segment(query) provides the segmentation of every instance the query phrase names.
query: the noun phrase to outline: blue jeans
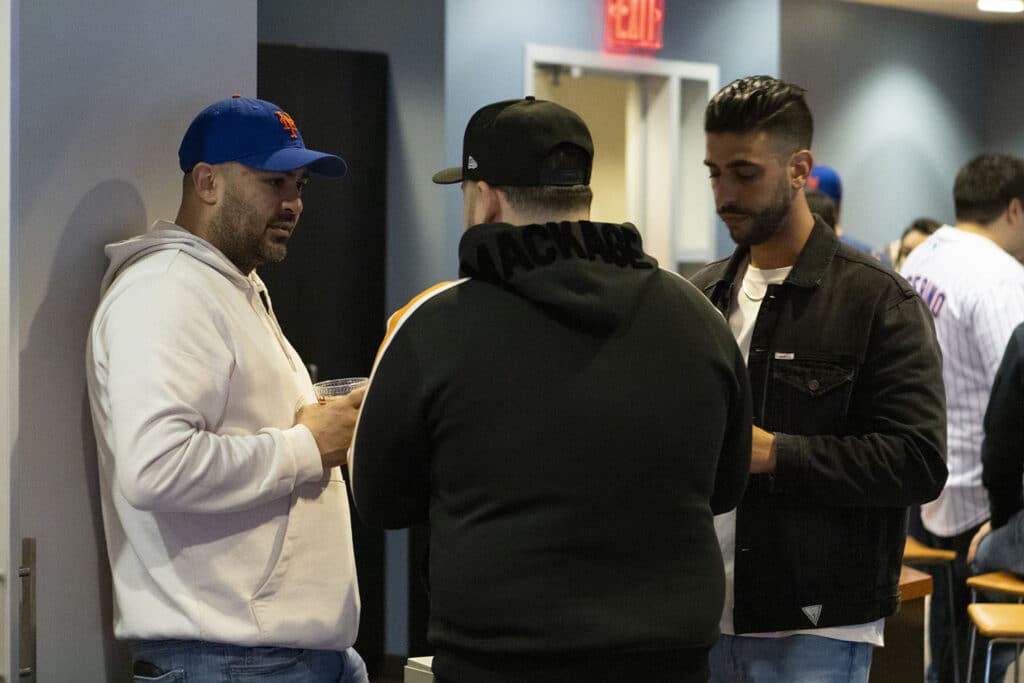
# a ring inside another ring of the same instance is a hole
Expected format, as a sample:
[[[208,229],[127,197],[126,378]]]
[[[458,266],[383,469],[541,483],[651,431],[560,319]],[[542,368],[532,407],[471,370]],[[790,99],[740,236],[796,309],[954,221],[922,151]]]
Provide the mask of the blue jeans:
[[[867,683],[874,647],[868,643],[849,642],[809,635],[797,635],[780,638],[761,638],[723,635],[710,651],[711,683]]]
[[[168,683],[184,681],[191,683],[269,683],[369,683],[364,661],[352,647],[343,652],[270,647],[245,647],[199,641],[163,640],[159,641],[138,641],[132,644],[134,679],[136,683]]]
[[[990,532],[979,545],[973,568],[980,572],[1005,571],[1024,576],[1024,510],[1011,516],[1005,525]]]

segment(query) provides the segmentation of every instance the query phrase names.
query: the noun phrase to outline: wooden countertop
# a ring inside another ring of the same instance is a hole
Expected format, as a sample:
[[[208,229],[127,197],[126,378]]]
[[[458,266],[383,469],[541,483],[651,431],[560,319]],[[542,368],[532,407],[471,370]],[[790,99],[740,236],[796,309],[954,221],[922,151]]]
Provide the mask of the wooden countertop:
[[[933,587],[932,577],[926,573],[905,565],[901,569],[901,573],[899,582],[900,596],[902,601],[908,601],[923,597],[932,593]]]

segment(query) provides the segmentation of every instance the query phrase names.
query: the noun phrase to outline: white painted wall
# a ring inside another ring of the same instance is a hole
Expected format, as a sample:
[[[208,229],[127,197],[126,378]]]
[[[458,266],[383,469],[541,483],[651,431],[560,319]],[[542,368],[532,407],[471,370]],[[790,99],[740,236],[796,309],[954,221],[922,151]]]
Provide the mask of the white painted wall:
[[[0,50],[0,148],[6,148],[6,153],[0,154],[0,259],[0,330],[7,332],[0,351],[0,392],[0,571],[4,575],[0,579],[0,676],[10,681],[13,668],[10,655],[12,651],[12,635],[9,623],[9,608],[17,581],[13,580],[10,534],[11,506],[10,466],[13,437],[12,425],[16,417],[16,392],[14,388],[12,369],[16,367],[12,329],[12,294],[10,273],[11,259],[11,164],[13,149],[11,133],[12,83],[12,55],[16,48],[13,32],[14,12],[19,0],[0,0],[0,45],[8,46],[6,50]]]
[[[141,232],[157,217],[173,218],[181,190],[176,150],[188,121],[206,104],[235,92],[256,93],[256,4],[248,0],[91,0],[87,4],[54,0],[15,1],[17,12],[13,23],[14,97],[12,185],[13,218],[9,247],[2,255],[0,295],[10,292],[9,344],[11,381],[6,414],[13,417],[10,444],[12,464],[12,565],[18,565],[22,535],[38,539],[38,681],[124,681],[122,650],[112,641],[110,590],[99,507],[94,444],[85,388],[84,345],[104,266],[103,244]],[[0,192],[0,237],[3,233],[3,196]],[[5,3],[0,4],[0,28],[2,32]]]

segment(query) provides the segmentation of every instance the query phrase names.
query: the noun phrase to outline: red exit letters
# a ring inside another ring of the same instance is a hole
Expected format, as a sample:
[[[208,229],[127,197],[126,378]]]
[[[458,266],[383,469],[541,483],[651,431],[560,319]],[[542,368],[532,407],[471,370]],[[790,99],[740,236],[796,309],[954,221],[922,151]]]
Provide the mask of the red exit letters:
[[[660,49],[663,45],[664,0],[605,0],[606,9],[605,24],[605,46],[614,49],[631,48]]]

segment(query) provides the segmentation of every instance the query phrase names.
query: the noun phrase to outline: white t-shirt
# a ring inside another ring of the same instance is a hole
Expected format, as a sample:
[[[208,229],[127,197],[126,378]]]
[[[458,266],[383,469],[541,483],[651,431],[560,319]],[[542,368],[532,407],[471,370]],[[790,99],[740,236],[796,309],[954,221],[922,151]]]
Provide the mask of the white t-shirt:
[[[1024,266],[987,237],[944,225],[910,254],[901,269],[902,274],[919,293],[934,317],[937,339],[943,355],[943,375],[947,408],[947,465],[949,473],[944,489],[936,500],[922,506],[922,521],[929,531],[939,536],[950,537],[965,532],[990,517],[989,499],[981,481],[981,446],[984,435],[983,420],[994,378],[1013,330],[1024,320]]]
[[[739,287],[735,287],[728,320],[730,327],[744,358],[748,358],[753,330],[760,307],[769,285],[782,283],[788,276],[793,267],[763,270],[748,264]],[[734,635],[733,612],[735,601],[734,579],[735,575],[735,540],[736,512],[734,510],[715,517],[714,521],[725,568],[725,600],[719,628],[723,634]],[[751,637],[774,638],[796,635],[812,635],[852,642],[865,642],[879,646],[883,645],[884,618],[864,624],[814,629],[742,634]]]

